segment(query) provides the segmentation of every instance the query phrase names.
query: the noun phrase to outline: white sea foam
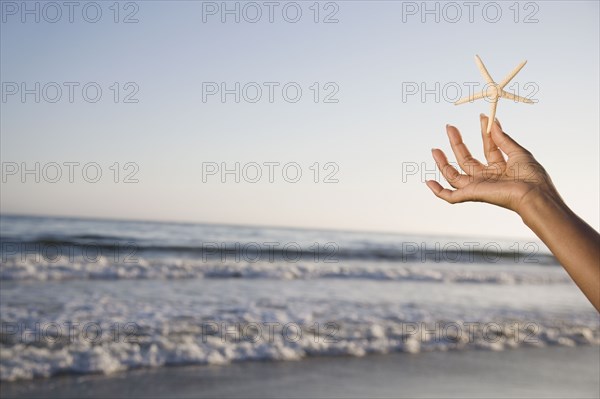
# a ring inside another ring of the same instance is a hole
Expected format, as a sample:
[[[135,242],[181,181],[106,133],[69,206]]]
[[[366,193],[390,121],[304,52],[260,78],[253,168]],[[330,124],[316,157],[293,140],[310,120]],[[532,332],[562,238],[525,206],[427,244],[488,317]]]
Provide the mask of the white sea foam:
[[[570,283],[570,278],[558,268],[550,266],[546,267],[546,273],[527,271],[532,266],[526,266],[499,271],[490,266],[487,270],[471,268],[467,265],[461,269],[440,267],[436,268],[426,267],[418,263],[402,263],[391,266],[386,263],[362,262],[370,266],[362,266],[356,262],[323,263],[249,262],[230,263],[208,262],[186,259],[137,259],[135,263],[116,263],[105,257],[99,257],[94,263],[82,259],[65,262],[51,262],[43,259],[39,260],[10,258],[0,264],[0,280],[77,280],[100,279],[182,279],[205,278],[259,278],[283,280],[332,278],[405,281],[451,282],[464,283],[513,284],[539,284]]]
[[[313,326],[304,326],[303,330],[283,333],[283,322],[269,334],[254,342],[241,333],[235,336],[232,323],[228,335],[221,332],[211,335],[201,335],[202,326],[160,330],[146,330],[145,334],[134,337],[136,342],[117,342],[109,338],[94,343],[78,339],[66,345],[51,345],[46,343],[3,345],[0,355],[0,380],[7,381],[47,377],[63,373],[101,373],[108,374],[133,368],[191,364],[224,364],[237,361],[260,360],[294,361],[310,356],[361,356],[372,353],[437,351],[483,349],[498,351],[525,346],[551,346],[600,345],[599,330],[583,326],[572,327],[536,324],[536,335],[522,325],[516,328],[514,322],[494,323],[493,331],[485,324],[475,327],[468,327],[461,321],[440,325],[430,324],[426,329],[418,324],[405,324],[388,320],[367,324],[349,324],[340,322],[334,338],[327,334],[315,335]],[[408,326],[425,330],[416,332]]]
[[[572,312],[569,307],[561,310],[542,298],[546,309],[516,310],[508,298],[491,298],[498,302],[480,305],[464,303],[450,297],[434,303],[418,287],[422,283],[411,283],[419,292],[420,303],[411,302],[410,286],[395,295],[405,301],[398,301],[393,295],[399,286],[378,283],[356,282],[363,292],[354,292],[347,282],[322,282],[320,287],[331,287],[319,296],[314,281],[285,281],[288,286],[272,291],[281,281],[236,280],[140,281],[98,281],[29,283],[5,285],[0,310],[3,325],[0,340],[0,379],[6,381],[44,377],[67,373],[112,373],[133,368],[191,364],[224,364],[257,359],[291,361],[311,356],[361,356],[371,353],[439,351],[481,349],[497,351],[527,346],[600,345],[600,326],[595,310]],[[453,290],[449,285],[441,285],[436,291]],[[479,292],[484,285],[476,285],[472,289]],[[27,306],[21,306],[24,300],[33,301]],[[465,288],[453,288],[456,295]]]
[[[526,346],[567,345],[599,345],[600,327],[597,312],[548,253],[523,243],[489,241],[490,254],[484,242],[447,238],[191,225],[3,217],[0,234],[5,243],[0,264],[0,380],[10,381],[72,373],[113,373],[134,368],[189,364],[220,364],[258,359],[292,361],[311,356],[362,355],[398,351],[411,352],[482,349],[501,350]],[[241,250],[207,255],[199,250],[203,243],[256,243],[298,243],[306,252],[293,263],[282,253],[274,253],[274,262],[267,262],[271,251],[246,254]],[[336,243],[336,263],[314,261],[314,243]],[[75,249],[72,259],[65,256],[53,263],[29,248],[50,248]],[[81,249],[91,242],[104,254],[93,261],[81,257]],[[115,262],[126,248],[131,241],[139,251],[132,260]],[[405,243],[418,245],[420,251],[402,250]],[[464,256],[457,260],[453,241],[461,242],[458,253]],[[245,261],[260,254],[262,262]]]

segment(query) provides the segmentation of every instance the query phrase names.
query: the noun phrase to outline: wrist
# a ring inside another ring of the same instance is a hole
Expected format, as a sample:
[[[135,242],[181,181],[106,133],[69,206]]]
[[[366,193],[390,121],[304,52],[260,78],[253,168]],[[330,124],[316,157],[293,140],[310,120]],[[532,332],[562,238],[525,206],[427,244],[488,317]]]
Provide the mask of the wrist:
[[[533,189],[524,196],[521,201],[517,212],[521,217],[525,224],[535,231],[537,226],[550,218],[550,217],[560,215],[567,216],[571,214],[570,210],[558,193],[538,190],[539,189]]]

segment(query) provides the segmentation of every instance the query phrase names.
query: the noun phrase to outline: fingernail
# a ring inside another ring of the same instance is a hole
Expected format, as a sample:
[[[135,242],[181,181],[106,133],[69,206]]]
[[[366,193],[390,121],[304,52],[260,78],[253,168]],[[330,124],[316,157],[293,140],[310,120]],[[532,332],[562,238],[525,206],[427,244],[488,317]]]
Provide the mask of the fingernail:
[[[436,149],[437,148],[431,148],[431,152],[434,152]]]
[[[482,119],[486,117],[486,115],[482,113],[480,113],[480,119]]]

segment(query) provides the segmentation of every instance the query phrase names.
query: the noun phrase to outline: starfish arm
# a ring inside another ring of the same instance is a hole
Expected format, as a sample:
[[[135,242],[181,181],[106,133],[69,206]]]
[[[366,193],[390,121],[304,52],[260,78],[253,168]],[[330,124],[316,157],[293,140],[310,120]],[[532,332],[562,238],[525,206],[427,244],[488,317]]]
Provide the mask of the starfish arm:
[[[499,86],[502,90],[516,75],[525,65],[528,61],[523,61],[502,81],[499,85]]]
[[[498,101],[497,99],[491,104],[490,115],[488,121],[488,122],[486,131],[489,135],[491,132],[492,125],[495,119],[496,110],[497,108]]]
[[[487,83],[496,85],[486,68],[481,59],[477,54],[475,58],[476,63],[482,75],[486,81]]]
[[[503,91],[501,93],[501,97],[511,100],[530,104],[534,104],[534,101],[531,100],[527,98],[519,96],[509,92]]]
[[[480,99],[484,97],[484,93],[483,92],[479,92],[474,94],[463,98],[455,102],[454,105],[458,105],[469,102],[472,102],[478,99]]]

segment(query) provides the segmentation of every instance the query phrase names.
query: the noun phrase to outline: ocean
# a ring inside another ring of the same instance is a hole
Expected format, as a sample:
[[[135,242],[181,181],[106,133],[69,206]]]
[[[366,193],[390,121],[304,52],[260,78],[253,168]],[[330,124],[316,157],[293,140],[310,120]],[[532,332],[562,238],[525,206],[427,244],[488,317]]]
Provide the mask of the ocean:
[[[101,220],[1,215],[0,220],[0,380],[4,382],[89,374],[118,375],[121,371],[189,365],[219,365],[226,367],[250,361],[303,362],[312,358],[407,353],[419,356],[429,352],[522,351],[526,348],[600,346],[599,315],[544,246],[538,241],[468,237],[452,237],[177,223]]]

